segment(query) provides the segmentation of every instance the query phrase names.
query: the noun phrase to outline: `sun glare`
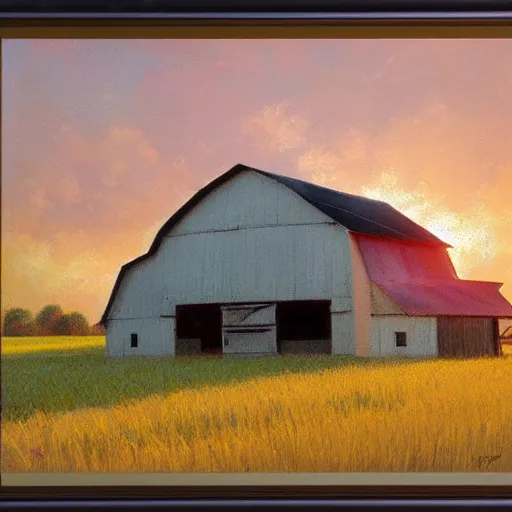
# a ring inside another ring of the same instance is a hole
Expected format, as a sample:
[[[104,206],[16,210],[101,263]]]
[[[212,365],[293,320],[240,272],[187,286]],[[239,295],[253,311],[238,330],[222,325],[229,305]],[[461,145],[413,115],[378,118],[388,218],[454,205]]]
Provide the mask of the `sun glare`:
[[[497,240],[500,238],[495,235],[491,218],[479,207],[474,207],[458,214],[444,204],[441,198],[433,196],[429,189],[428,184],[420,183],[415,190],[409,191],[404,190],[400,185],[398,177],[393,172],[384,172],[376,186],[370,187],[363,187],[362,192],[364,196],[386,202],[445,242],[453,246],[448,252],[460,278],[469,278],[473,269],[487,262],[498,253]]]

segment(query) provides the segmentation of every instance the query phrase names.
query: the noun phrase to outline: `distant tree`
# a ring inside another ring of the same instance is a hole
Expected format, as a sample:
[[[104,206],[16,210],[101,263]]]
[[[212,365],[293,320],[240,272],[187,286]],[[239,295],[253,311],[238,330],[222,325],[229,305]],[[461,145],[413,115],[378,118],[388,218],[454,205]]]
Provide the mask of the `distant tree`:
[[[101,336],[105,336],[105,327],[99,324],[94,324],[96,325],[91,326],[90,330],[90,334],[92,335]]]
[[[39,335],[50,335],[55,334],[55,327],[59,318],[63,315],[63,311],[60,305],[53,304],[51,305],[47,305],[40,311],[36,317],[36,321],[37,331]]]
[[[74,312],[60,316],[56,323],[54,328],[55,334],[60,335],[67,335],[76,336],[85,335],[89,334],[89,325],[87,320],[85,316],[78,312]]]
[[[21,308],[11,308],[5,312],[3,330],[5,336],[29,336],[33,334],[34,326],[33,315],[29,310]]]

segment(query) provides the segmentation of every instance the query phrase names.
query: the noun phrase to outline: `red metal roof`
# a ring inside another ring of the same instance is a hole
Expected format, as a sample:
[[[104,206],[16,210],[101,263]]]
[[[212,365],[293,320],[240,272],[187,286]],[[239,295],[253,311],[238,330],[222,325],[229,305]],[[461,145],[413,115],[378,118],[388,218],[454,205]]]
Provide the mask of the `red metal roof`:
[[[447,252],[443,246],[426,245],[358,234],[351,235],[356,239],[365,264],[367,272],[371,280],[378,280],[384,278],[388,280],[403,280],[420,278],[439,279],[450,279],[457,278],[455,270]]]
[[[501,283],[461,280],[457,276],[448,254],[444,248],[428,246],[381,238],[359,235],[353,235],[357,241],[369,278],[398,306],[408,315],[423,316],[439,316],[444,315],[512,318],[512,305],[500,294]]]
[[[502,285],[498,283],[460,280],[453,279],[451,280],[436,280],[382,281],[374,283],[385,292],[391,300],[397,304],[406,314],[416,316],[439,316],[444,315],[490,317],[497,317],[501,318],[512,317],[512,306],[501,294],[499,290]]]

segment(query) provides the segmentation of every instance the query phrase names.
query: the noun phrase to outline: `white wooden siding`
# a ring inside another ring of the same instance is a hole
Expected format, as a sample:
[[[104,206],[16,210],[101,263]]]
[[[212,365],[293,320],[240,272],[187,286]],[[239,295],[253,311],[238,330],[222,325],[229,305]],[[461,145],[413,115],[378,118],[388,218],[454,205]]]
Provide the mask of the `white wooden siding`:
[[[262,305],[255,305],[249,306],[245,305],[237,306],[227,306],[222,308],[223,322],[223,326],[235,326],[274,325],[276,322],[276,308],[275,304],[266,304]]]
[[[223,353],[228,354],[266,354],[268,355],[277,353],[276,333],[276,304],[264,304],[266,305],[248,307],[236,306],[227,306],[222,308],[223,342]]]
[[[343,230],[328,224],[318,224],[311,226],[283,226],[211,233],[202,233],[166,238],[156,256],[128,272],[118,292],[110,317],[119,318],[151,317],[170,313],[163,309],[178,304],[261,302],[287,300],[330,299],[334,296],[350,297],[350,252],[347,235]]]
[[[225,330],[223,334],[223,353],[230,355],[257,354],[262,355],[271,355],[277,353],[276,334],[276,330],[274,325],[269,332],[259,333],[238,333]],[[228,339],[228,343],[226,346],[226,337]]]
[[[281,184],[252,172],[241,174],[208,196],[187,215],[162,243],[157,253],[128,271],[118,292],[108,318],[117,319],[153,319],[158,324],[160,315],[172,315],[177,304],[265,302],[324,299],[342,306],[341,315],[333,319],[333,352],[338,353],[353,353],[353,340],[354,326],[349,326],[352,316],[351,267],[351,253],[348,232]],[[107,343],[117,346],[119,342],[113,339],[125,331],[113,327],[107,335]],[[159,351],[162,343],[156,339],[154,351]]]
[[[106,330],[107,344],[107,355],[111,356],[174,355],[175,351],[174,336],[174,318],[149,318],[144,319],[112,320],[108,322]],[[134,348],[131,347],[131,334],[135,332],[138,336],[138,347]]]
[[[436,356],[438,353],[437,336],[437,327],[436,318],[422,317],[396,316],[373,316],[370,343],[370,347],[371,355],[376,356]],[[395,336],[395,332],[406,332],[407,336],[407,347],[396,347]]]
[[[331,326],[332,348],[332,353],[339,355],[355,355],[356,346],[355,343],[355,333],[354,316],[352,312],[331,312]]]
[[[333,222],[330,218],[302,199],[284,185],[251,170],[240,174],[236,178],[225,183],[212,192],[199,204],[195,208],[192,214],[182,219],[173,229],[173,235],[219,230],[237,229],[250,227]]]

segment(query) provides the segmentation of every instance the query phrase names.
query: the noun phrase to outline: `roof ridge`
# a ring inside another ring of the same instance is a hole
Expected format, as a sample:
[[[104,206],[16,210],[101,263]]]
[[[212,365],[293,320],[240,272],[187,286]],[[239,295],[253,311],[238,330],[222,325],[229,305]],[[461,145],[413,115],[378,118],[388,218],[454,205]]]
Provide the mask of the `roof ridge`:
[[[291,180],[310,186],[336,194],[347,196],[368,201],[385,205],[390,206],[387,202],[381,200],[370,198],[366,196],[362,195],[354,194],[317,184],[312,182],[297,178],[277,173],[272,173],[258,169],[252,168],[248,168],[248,169],[264,174],[268,176],[273,176],[286,179]]]

